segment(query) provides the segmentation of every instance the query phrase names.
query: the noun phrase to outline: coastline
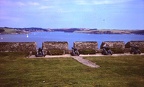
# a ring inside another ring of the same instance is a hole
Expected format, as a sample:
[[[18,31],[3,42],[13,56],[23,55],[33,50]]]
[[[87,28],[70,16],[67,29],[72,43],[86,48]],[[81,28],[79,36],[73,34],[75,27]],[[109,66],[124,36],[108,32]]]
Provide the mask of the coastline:
[[[47,28],[49,29],[37,28],[14,28],[4,27],[0,27],[0,34],[27,34],[33,32],[59,32],[74,33],[79,33],[94,34],[137,34],[144,35],[144,29],[142,30],[132,30],[120,29],[122,30],[118,29],[93,29],[79,28],[67,28],[53,29]]]

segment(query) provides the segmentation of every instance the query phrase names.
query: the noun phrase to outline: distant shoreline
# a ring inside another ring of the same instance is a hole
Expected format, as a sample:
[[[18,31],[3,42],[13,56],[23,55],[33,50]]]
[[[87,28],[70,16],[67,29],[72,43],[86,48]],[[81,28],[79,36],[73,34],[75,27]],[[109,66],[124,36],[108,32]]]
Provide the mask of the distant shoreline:
[[[14,28],[4,27],[0,27],[0,34],[27,34],[31,32],[67,32],[74,33],[72,32],[76,33],[80,33],[95,34],[137,34],[144,35],[144,30],[125,30],[121,29],[123,30],[113,29],[93,29],[79,28],[67,28],[53,29],[47,28],[49,29],[37,28]]]

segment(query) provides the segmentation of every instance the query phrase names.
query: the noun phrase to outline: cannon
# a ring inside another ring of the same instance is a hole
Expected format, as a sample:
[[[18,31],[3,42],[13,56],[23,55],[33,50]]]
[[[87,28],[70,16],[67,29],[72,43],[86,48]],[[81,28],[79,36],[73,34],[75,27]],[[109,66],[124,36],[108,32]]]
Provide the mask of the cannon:
[[[43,52],[42,48],[39,48],[37,51],[37,52],[35,56],[38,57],[45,57],[46,55],[44,51]]]
[[[105,44],[103,45],[102,54],[105,55],[112,55],[113,53],[108,45],[109,44]]]
[[[133,54],[141,54],[141,52],[138,46],[137,45],[135,46],[131,46],[131,48],[130,53]]]
[[[72,47],[72,50],[71,55],[74,56],[79,56],[80,54],[78,50],[76,48]]]

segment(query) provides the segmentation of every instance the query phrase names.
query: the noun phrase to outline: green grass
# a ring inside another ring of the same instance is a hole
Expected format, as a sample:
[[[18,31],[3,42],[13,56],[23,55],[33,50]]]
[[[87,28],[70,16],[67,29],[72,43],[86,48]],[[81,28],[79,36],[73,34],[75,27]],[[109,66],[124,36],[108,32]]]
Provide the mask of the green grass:
[[[64,58],[38,59],[33,59],[25,58],[24,55],[20,54],[9,53],[5,53],[0,55],[0,87],[143,87],[144,85],[144,56],[134,55],[136,56],[128,56],[114,57],[110,56],[98,57],[86,57],[86,59],[88,59],[96,63],[102,67],[96,69],[85,66],[79,63],[71,58]]]

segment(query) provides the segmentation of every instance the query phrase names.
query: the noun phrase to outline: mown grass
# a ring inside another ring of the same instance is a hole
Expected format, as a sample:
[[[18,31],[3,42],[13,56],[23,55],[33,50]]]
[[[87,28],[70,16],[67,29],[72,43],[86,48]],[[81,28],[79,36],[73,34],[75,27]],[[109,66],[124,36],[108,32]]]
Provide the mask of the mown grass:
[[[144,56],[138,56],[140,55],[132,56],[128,56],[114,57],[110,56],[98,57],[86,57],[86,59],[88,59],[96,63],[102,67],[96,69],[85,66],[79,63],[71,58],[64,58],[38,59],[31,59],[27,58],[22,54],[7,53],[5,54],[1,54],[0,57],[0,87],[143,87],[144,85]]]

